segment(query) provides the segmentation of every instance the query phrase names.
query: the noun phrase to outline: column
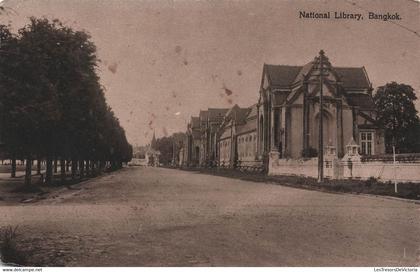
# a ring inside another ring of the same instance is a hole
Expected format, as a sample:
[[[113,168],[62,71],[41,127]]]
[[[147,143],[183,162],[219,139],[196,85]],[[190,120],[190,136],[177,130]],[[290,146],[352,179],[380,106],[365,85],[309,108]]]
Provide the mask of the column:
[[[358,113],[356,108],[352,107],[353,126],[353,137],[357,144],[358,143],[359,145],[358,127],[357,124],[357,117]]]
[[[290,155],[289,152],[289,140],[291,125],[290,127],[291,120],[291,116],[290,107],[287,106],[283,109],[285,109],[285,122],[284,141],[284,156],[286,157]]]
[[[337,115],[336,113],[337,119],[337,154],[340,158],[344,155],[343,142],[343,126],[342,109],[342,105],[341,100],[339,101],[337,101],[336,107]]]
[[[274,119],[275,121],[274,114],[274,108],[271,108],[270,113],[270,148],[269,146],[270,151],[277,151],[277,148],[275,144],[275,124]]]

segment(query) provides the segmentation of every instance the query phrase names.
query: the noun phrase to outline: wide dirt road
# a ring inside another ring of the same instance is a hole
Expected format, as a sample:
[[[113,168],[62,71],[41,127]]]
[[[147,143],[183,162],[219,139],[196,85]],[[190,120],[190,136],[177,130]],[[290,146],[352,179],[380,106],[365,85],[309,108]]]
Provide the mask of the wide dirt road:
[[[63,189],[53,197],[36,203],[0,206],[0,226],[19,225],[21,232],[25,233],[22,243],[33,249],[45,265],[91,266],[395,266],[420,265],[420,205],[406,202],[375,197],[325,193],[291,188],[276,185],[257,183],[162,168],[140,168],[132,167],[74,186],[71,190]]]

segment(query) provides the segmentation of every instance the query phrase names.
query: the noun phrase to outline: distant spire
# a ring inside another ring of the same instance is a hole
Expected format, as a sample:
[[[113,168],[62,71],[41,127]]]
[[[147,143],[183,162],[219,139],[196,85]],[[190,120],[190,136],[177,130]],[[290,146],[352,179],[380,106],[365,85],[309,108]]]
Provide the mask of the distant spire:
[[[155,134],[155,130],[154,130],[152,139],[151,143],[151,147],[152,149],[156,149],[157,142]]]

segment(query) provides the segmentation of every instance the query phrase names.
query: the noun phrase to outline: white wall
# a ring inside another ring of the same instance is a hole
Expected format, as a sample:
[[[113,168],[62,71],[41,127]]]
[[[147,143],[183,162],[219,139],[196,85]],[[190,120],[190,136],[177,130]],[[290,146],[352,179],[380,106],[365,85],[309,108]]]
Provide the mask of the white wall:
[[[420,162],[409,162],[405,163],[401,162],[397,163],[394,171],[394,166],[392,162],[383,162],[379,161],[369,162],[353,162],[351,165],[351,170],[346,161],[337,159],[329,164],[334,168],[326,167],[327,163],[324,163],[324,173],[326,177],[333,177],[337,179],[355,178],[365,180],[374,177],[383,182],[389,181],[410,182],[420,182]],[[270,157],[269,166],[269,175],[293,175],[317,178],[318,176],[318,171],[317,158],[307,160],[283,159],[277,159]]]
[[[256,136],[256,132],[250,132],[252,133],[243,134],[237,137],[237,141],[238,141],[237,145],[238,149],[238,160],[243,161],[253,161],[255,160],[256,152],[256,143],[257,145]]]
[[[222,140],[219,143],[219,161],[220,165],[225,164],[223,165],[227,165],[230,163],[231,147],[231,139],[229,138]]]
[[[392,162],[383,162],[379,161],[377,162],[367,162],[353,163],[352,170],[352,177],[355,178],[367,179],[370,177],[374,177],[382,181],[392,181],[396,180],[401,182],[405,182],[409,181],[414,182],[420,182],[420,162],[416,163],[396,163],[395,168]]]
[[[314,178],[318,177],[317,158],[306,160],[282,159],[272,160],[270,156],[269,171],[268,175],[295,175],[309,177],[314,177]]]

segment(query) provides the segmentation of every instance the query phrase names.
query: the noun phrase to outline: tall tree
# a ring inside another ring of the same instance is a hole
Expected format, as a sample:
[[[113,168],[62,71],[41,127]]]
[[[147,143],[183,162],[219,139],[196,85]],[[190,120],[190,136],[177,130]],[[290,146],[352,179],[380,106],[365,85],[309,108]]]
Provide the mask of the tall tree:
[[[8,93],[8,87],[14,84],[13,74],[11,72],[17,65],[17,58],[16,45],[18,40],[15,34],[14,36],[7,25],[0,25],[0,144],[1,152],[4,157],[9,157],[12,161],[11,167],[12,165],[11,177],[16,177],[16,153],[14,149],[15,145],[6,145],[5,143],[14,140],[8,132],[8,118],[7,114],[8,108],[8,101],[5,99]]]
[[[395,144],[396,152],[403,153],[420,152],[420,121],[414,102],[417,98],[413,88],[409,85],[403,84],[399,84],[395,82],[392,82],[378,88],[374,96],[375,103],[378,110],[378,120],[385,130],[386,151],[391,154],[392,148]]]
[[[87,172],[95,167],[95,161],[110,161],[117,168],[131,159],[132,149],[126,138],[124,130],[106,102],[96,69],[98,60],[96,56],[96,47],[90,40],[90,36],[82,31],[75,31],[56,20],[30,18],[30,23],[19,30],[18,35],[12,35],[6,26],[0,27],[0,36],[7,46],[7,59],[1,58],[0,77],[0,89],[1,99],[6,117],[5,127],[7,132],[4,138],[11,154],[27,160],[27,181],[30,182],[32,158],[47,158],[47,182],[52,181],[52,160],[60,160],[63,167],[65,160],[71,160],[74,167],[79,160],[80,170],[83,171],[85,164]],[[65,176],[65,168],[60,172],[63,180]]]

